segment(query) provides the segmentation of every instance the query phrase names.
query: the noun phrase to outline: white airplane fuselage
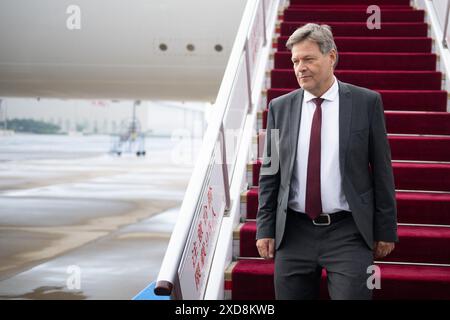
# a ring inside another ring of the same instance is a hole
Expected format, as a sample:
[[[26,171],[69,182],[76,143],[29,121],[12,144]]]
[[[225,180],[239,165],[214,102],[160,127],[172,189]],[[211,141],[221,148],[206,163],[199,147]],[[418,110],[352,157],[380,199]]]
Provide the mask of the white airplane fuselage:
[[[0,5],[0,97],[31,97],[105,99],[156,99],[213,101],[217,93],[241,18],[246,1],[238,0],[217,1],[197,0],[190,1],[170,0],[41,0],[37,1],[23,0],[1,0]]]

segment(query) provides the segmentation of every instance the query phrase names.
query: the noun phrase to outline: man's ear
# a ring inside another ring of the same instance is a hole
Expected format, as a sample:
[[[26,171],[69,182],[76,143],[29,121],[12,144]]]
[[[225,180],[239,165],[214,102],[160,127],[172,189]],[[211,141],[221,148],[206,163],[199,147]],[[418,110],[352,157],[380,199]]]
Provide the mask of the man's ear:
[[[331,49],[331,51],[329,53],[329,58],[330,56],[332,67],[333,65],[333,68],[336,63],[337,57],[337,53],[335,49]]]

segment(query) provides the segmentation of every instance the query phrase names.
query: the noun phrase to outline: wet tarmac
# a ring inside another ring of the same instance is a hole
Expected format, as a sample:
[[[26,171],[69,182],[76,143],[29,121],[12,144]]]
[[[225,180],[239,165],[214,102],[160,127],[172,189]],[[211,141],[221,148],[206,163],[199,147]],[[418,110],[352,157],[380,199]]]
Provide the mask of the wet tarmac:
[[[159,138],[153,140],[145,158],[128,155],[119,158],[103,152],[109,143],[109,137],[78,137],[72,152],[65,152],[72,142],[70,137],[34,136],[17,136],[11,137],[0,137],[0,299],[130,299],[156,278],[192,171],[192,164],[174,164],[171,160],[174,143],[168,139]],[[52,150],[45,152],[45,146],[52,146]],[[52,138],[58,141],[52,145]],[[37,144],[43,148],[33,148]]]

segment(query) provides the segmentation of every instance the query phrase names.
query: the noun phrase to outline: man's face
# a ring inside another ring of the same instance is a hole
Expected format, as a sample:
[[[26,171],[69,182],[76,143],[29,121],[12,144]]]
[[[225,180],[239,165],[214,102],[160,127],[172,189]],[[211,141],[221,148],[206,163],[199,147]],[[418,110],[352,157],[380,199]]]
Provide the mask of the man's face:
[[[336,52],[333,50],[326,54],[322,54],[317,43],[310,40],[305,40],[294,45],[291,50],[293,65],[298,82],[301,87],[316,96],[319,97],[329,89],[333,81],[333,66],[336,60]]]

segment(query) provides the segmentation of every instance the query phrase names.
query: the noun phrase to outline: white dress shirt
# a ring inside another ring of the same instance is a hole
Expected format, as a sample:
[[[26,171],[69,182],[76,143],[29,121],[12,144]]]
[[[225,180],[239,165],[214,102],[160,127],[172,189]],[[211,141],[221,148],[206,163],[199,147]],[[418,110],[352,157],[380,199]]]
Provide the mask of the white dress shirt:
[[[343,210],[350,211],[348,203],[343,192],[339,158],[339,89],[336,77],[334,77],[334,81],[331,87],[320,97],[324,99],[321,106],[322,110],[321,143],[321,191],[322,209],[323,213],[332,213]],[[305,90],[302,105],[301,117],[296,158],[294,165],[290,188],[288,206],[295,211],[305,212],[306,181],[310,138],[310,134],[313,116],[316,106],[312,99],[317,98],[313,95]]]

